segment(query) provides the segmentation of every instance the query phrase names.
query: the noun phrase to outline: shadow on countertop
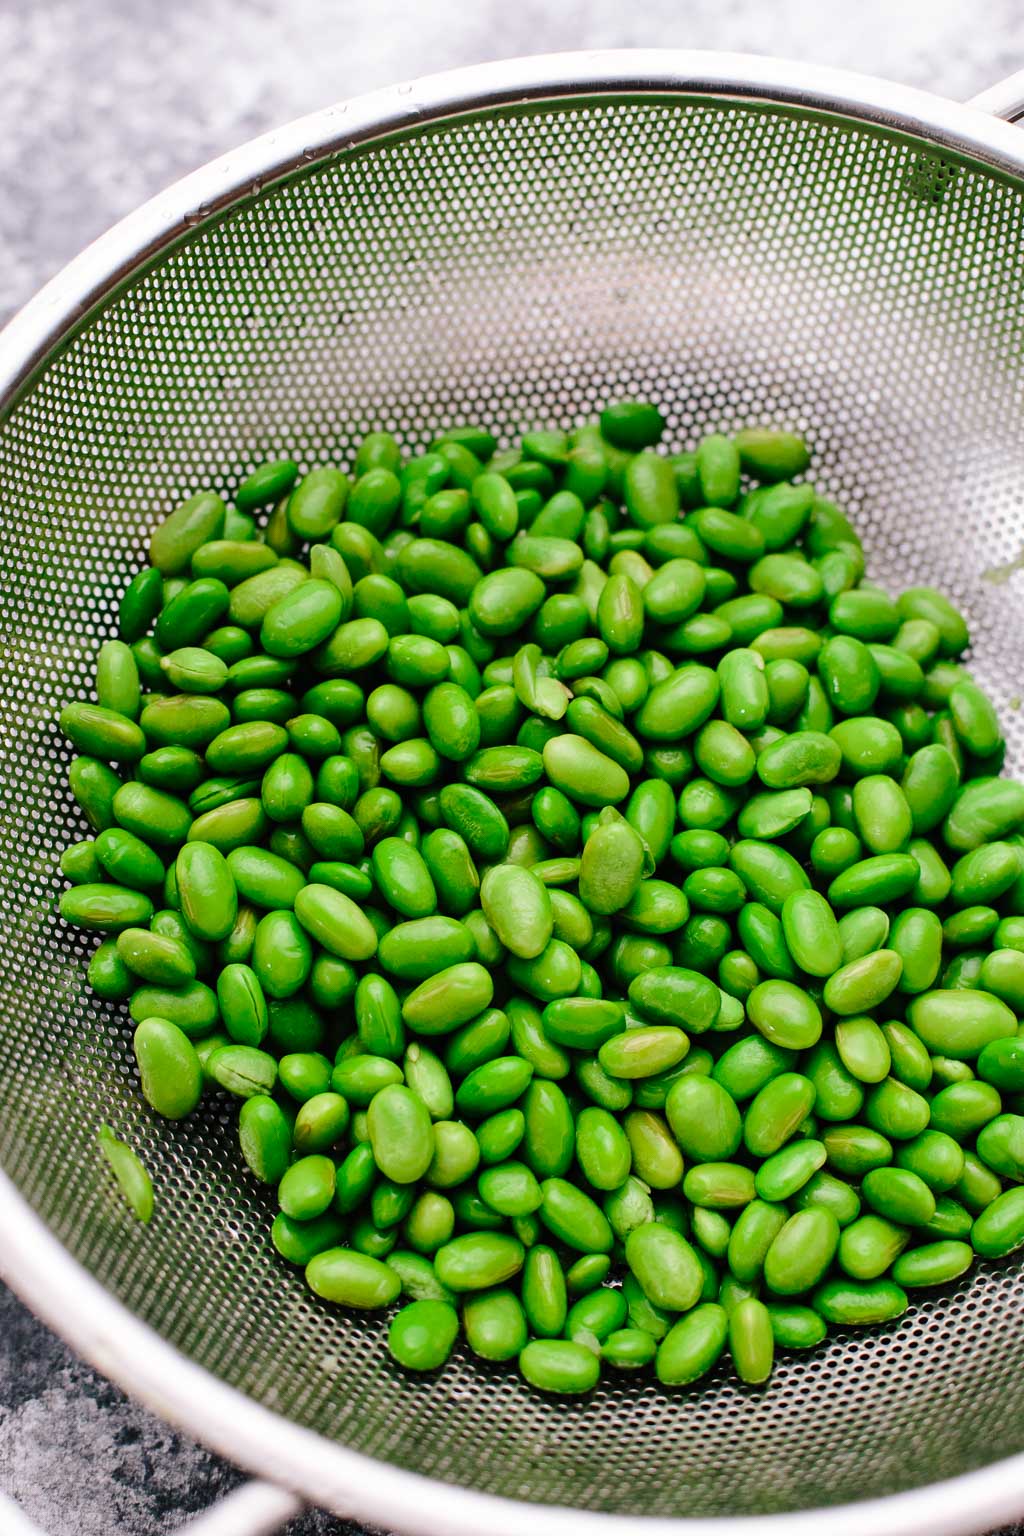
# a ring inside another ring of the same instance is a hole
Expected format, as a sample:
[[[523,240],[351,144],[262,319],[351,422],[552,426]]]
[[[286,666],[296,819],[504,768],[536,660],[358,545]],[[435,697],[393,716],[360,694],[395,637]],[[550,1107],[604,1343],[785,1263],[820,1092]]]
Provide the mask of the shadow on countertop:
[[[243,1478],[239,1471],[179,1433],[134,1402],[77,1357],[0,1284],[0,1485],[49,1536],[171,1536],[189,1519],[230,1492]],[[363,1536],[364,1528],[313,1510],[286,1526],[286,1536]]]

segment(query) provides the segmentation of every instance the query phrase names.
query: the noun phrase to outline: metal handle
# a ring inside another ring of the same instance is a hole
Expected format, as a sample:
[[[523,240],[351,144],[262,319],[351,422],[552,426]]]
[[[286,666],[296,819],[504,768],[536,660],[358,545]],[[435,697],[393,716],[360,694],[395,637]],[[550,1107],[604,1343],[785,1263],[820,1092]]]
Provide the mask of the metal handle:
[[[270,1536],[304,1509],[303,1502],[290,1492],[265,1482],[255,1480],[242,1485],[181,1528],[178,1536]],[[12,1499],[0,1492],[0,1525],[6,1536],[47,1536],[43,1529],[28,1518]]]
[[[968,100],[968,105],[1010,123],[1014,123],[1024,116],[1024,70],[1020,70]]]
[[[289,1491],[260,1480],[254,1480],[240,1486],[225,1498],[188,1523],[178,1536],[269,1536],[303,1511],[304,1503]]]

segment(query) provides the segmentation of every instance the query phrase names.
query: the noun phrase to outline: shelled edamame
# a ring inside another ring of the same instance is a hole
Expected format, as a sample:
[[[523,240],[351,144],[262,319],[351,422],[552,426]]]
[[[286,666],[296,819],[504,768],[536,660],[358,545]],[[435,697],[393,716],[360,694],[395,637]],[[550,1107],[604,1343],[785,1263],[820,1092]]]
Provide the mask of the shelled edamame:
[[[848,517],[801,479],[810,458],[798,435],[757,427],[665,455],[657,407],[623,400],[577,431],[533,430],[507,451],[483,428],[454,429],[408,457],[385,431],[364,438],[351,470],[263,464],[225,501],[200,491],[164,520],[120,605],[119,635],[99,650],[95,700],[68,702],[60,724],[77,751],[69,782],[93,834],[64,852],[62,917],[104,935],[88,969],[95,994],[128,1003],[143,1094],[156,1113],[177,1120],[213,1093],[238,1099],[240,1152],[252,1178],[277,1191],[272,1243],[324,1301],[362,1310],[391,1307],[390,1352],[410,1371],[442,1367],[460,1335],[480,1359],[511,1362],[541,1392],[586,1393],[607,1370],[651,1370],[669,1388],[701,1379],[728,1349],[742,1382],[766,1382],[776,1350],[813,1348],[829,1331],[898,1319],[912,1295],[1024,1245],[1024,785],[1005,777],[998,715],[960,659],[970,640],[964,617],[939,591],[917,587],[894,597],[866,580],[862,545]]]

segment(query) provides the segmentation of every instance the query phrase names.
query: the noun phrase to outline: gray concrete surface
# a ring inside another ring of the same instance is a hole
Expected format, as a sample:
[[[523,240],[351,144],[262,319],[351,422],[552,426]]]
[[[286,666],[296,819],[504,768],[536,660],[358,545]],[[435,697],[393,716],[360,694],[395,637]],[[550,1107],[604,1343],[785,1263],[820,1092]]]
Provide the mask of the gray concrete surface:
[[[0,319],[4,319],[93,237],[176,177],[272,125],[359,92],[421,73],[519,54],[587,47],[707,47],[795,57],[858,69],[964,98],[1024,65],[1024,11],[1012,0],[837,0],[612,0],[218,0],[0,0]],[[239,1474],[138,1408],[81,1363],[0,1286],[0,1483],[51,1536],[152,1536],[170,1531],[236,1483]],[[312,1512],[289,1527],[289,1536],[356,1536],[356,1528]]]

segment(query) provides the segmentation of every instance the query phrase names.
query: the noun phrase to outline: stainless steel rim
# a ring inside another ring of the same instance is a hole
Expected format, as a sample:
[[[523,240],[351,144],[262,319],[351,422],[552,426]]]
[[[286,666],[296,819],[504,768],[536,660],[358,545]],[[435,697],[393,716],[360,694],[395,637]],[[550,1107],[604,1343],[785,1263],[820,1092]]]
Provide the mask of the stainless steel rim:
[[[630,51],[546,56],[456,71],[372,94],[308,117],[253,142],[186,178],[130,216],[75,260],[28,305],[0,337],[0,417],[7,413],[52,355],[138,268],[235,204],[316,161],[415,125],[534,100],[600,95],[713,96],[835,116],[915,135],[1016,178],[1024,174],[1024,142],[1018,132],[975,108],[854,74],[740,55],[659,51]],[[643,1530],[657,1536],[746,1536],[754,1532],[818,1530],[821,1512],[722,1520],[642,1519],[522,1504],[432,1481],[360,1455],[276,1415],[209,1374],[136,1318],[72,1258],[6,1177],[0,1173],[0,1227],[7,1237],[0,1265],[7,1280],[29,1305],[101,1371],[170,1420],[238,1463],[339,1512],[405,1530],[471,1536],[486,1527],[499,1536],[518,1536],[526,1517],[539,1536]],[[877,1501],[828,1510],[834,1536],[855,1536],[874,1524],[897,1536],[973,1531],[1013,1518],[1024,1506],[1024,1455],[959,1478]]]

